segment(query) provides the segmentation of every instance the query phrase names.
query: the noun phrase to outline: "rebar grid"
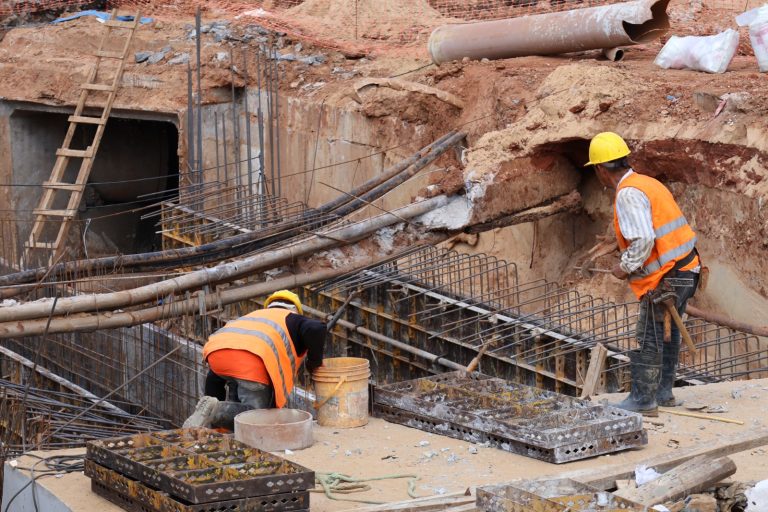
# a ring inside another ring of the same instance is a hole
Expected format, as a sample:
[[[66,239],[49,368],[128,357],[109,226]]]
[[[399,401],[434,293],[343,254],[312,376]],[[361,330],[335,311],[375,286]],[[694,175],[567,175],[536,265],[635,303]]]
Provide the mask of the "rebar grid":
[[[226,187],[206,191],[200,194],[186,195],[175,201],[167,201],[162,204],[163,212],[148,214],[144,218],[161,216],[160,233],[184,237],[199,243],[203,240],[214,240],[233,235],[257,230],[281,222],[303,219],[310,223],[334,220],[336,216],[309,211],[302,202],[289,203],[286,199],[254,194],[238,193],[238,187]],[[194,202],[200,202],[205,205],[198,209],[190,207]]]
[[[176,335],[151,326],[142,325],[130,328],[97,331],[93,333],[62,334],[50,335],[40,344],[39,363],[43,367],[99,396],[103,396],[122,385],[178,345],[183,345],[181,349],[161,364],[142,374],[141,378],[115,395],[116,399],[132,404],[127,411],[135,413],[145,409],[154,415],[166,418],[177,424],[185,418],[191,404],[195,403],[199,394],[198,377],[203,371],[200,361],[199,347],[186,342]],[[39,338],[4,339],[3,345],[25,357],[32,358]]]
[[[313,290],[343,297],[354,291],[384,289],[389,294],[392,310],[404,314],[409,325],[418,325],[429,333],[429,339],[441,339],[478,349],[484,344],[489,344],[488,353],[545,370],[566,364],[555,360],[589,350],[599,342],[607,346],[614,361],[603,372],[616,372],[626,367],[626,353],[636,348],[635,331],[638,302],[619,304],[582,294],[543,280],[519,284],[515,266],[502,260],[482,255],[470,256],[431,247],[416,249],[405,257],[347,278],[326,283]],[[687,325],[699,350],[693,357],[683,348],[678,377],[694,382],[713,382],[735,378],[758,378],[768,370],[768,356],[765,340],[696,319],[688,319]],[[403,308],[417,297],[427,298],[419,309]],[[620,383],[624,378],[616,373],[611,378]]]
[[[13,456],[32,449],[53,449],[83,446],[86,440],[151,431],[164,428],[167,424],[163,420],[149,416],[118,412],[101,404],[94,407],[91,401],[77,394],[49,388],[58,386],[57,382],[48,382],[45,388],[31,386],[27,389],[25,398],[25,386],[5,379],[0,379],[0,417],[4,418],[4,422],[0,425],[0,436],[5,456]],[[35,380],[44,380],[38,374]]]

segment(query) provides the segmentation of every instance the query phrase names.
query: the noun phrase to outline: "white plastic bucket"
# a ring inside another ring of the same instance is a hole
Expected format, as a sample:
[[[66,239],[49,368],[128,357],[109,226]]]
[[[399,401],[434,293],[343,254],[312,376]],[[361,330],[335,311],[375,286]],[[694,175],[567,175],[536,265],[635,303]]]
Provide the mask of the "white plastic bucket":
[[[369,404],[368,383],[370,374],[369,361],[362,358],[338,357],[336,358],[324,358],[322,366],[313,371],[313,377],[316,399],[317,419],[319,425],[345,428],[361,426],[368,423],[368,408]]]

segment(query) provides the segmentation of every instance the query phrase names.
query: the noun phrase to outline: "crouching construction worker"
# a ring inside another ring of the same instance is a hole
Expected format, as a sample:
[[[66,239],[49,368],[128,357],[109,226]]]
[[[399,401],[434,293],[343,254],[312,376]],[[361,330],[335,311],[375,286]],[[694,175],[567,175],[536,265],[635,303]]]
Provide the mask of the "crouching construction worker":
[[[624,140],[615,133],[605,132],[597,135],[590,141],[588,166],[594,166],[600,183],[616,190],[614,206],[614,226],[619,248],[622,252],[620,260],[612,269],[612,274],[619,279],[628,279],[629,286],[640,301],[639,315],[636,332],[639,348],[629,353],[631,365],[631,391],[628,397],[617,405],[623,409],[638,412],[648,416],[658,416],[657,405],[670,406],[677,405],[672,391],[678,362],[681,334],[672,322],[671,341],[664,342],[664,321],[665,305],[653,302],[663,294],[673,292],[678,314],[683,314],[687,302],[693,295],[699,283],[700,259],[695,248],[696,236],[668,189],[654,178],[634,172],[627,159],[630,151]]]
[[[184,423],[184,427],[209,427],[234,429],[234,416],[245,410],[267,408],[283,408],[292,392],[300,364],[306,359],[306,369],[311,372],[322,365],[326,331],[326,325],[322,322],[304,317],[301,303],[297,295],[287,290],[281,290],[269,296],[265,302],[265,308],[231,321],[211,335],[203,349],[203,356],[210,368],[205,384],[205,394],[198,403],[194,412]],[[227,394],[226,385],[229,389],[229,401],[225,401]]]

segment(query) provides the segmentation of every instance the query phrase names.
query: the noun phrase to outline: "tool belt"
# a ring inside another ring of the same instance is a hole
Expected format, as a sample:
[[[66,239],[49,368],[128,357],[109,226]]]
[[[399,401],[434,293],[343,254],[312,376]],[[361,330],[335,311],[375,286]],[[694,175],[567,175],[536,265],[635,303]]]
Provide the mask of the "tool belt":
[[[677,276],[680,269],[688,265],[698,256],[699,258],[699,264],[703,272],[705,268],[701,262],[701,257],[694,246],[694,249],[683,258],[677,261],[673,267],[665,274],[658,288],[660,290],[673,290],[679,287],[691,286],[695,283],[693,278],[681,278]],[[699,286],[701,283],[701,279],[699,279]]]
[[[673,273],[688,265],[694,260],[696,256],[699,256],[700,261],[701,259],[695,246],[686,256],[676,262],[675,264],[665,276]]]

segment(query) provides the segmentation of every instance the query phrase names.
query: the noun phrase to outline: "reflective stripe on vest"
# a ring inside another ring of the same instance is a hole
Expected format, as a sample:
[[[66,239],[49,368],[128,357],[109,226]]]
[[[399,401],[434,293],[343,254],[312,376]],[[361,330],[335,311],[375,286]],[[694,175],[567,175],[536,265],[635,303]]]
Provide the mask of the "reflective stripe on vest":
[[[630,286],[638,299],[647,292],[655,289],[665,274],[674,267],[675,263],[685,257],[694,249],[697,239],[695,234],[668,189],[657,180],[648,176],[632,173],[625,177],[617,188],[617,194],[624,187],[636,188],[645,194],[650,203],[655,240],[650,254],[640,269],[631,274],[629,280]],[[614,203],[614,226],[620,250],[626,250],[629,244],[622,235],[618,221],[618,216]],[[698,257],[693,261],[698,263]]]
[[[266,318],[262,318],[245,316],[240,318],[239,320],[261,323],[267,325],[276,331],[279,335],[286,349],[291,365],[294,374],[297,368],[296,360],[294,356],[294,350],[292,350],[292,343],[288,333],[279,325],[275,322]]]
[[[274,354],[274,356],[279,362],[280,356],[277,348],[270,337],[261,331],[232,327],[224,327],[216,331],[216,334],[233,333],[242,334],[256,337],[267,344]],[[286,388],[285,377],[285,373],[282,367],[282,365],[278,364],[278,368],[280,375],[280,381],[283,390],[283,394],[287,396],[290,392]]]
[[[283,309],[274,308],[254,312],[229,322],[223,327],[212,334],[203,349],[203,357],[207,359],[210,353],[223,349],[243,350],[252,353],[261,359],[274,388],[276,404],[278,408],[283,407],[293,389],[294,378],[302,359],[297,355],[285,321],[291,312]]]
[[[637,276],[637,278],[651,274],[661,269],[668,262],[676,261],[689,254],[694,249],[697,239],[695,236],[692,240],[665,253],[660,255],[658,259],[650,262],[644,265],[640,276]],[[632,279],[637,279],[633,277]]]

